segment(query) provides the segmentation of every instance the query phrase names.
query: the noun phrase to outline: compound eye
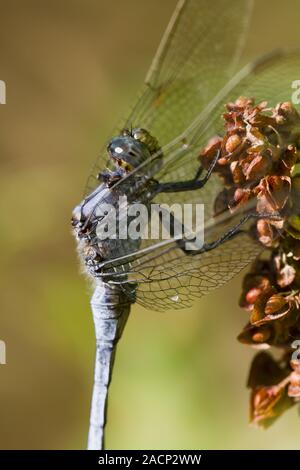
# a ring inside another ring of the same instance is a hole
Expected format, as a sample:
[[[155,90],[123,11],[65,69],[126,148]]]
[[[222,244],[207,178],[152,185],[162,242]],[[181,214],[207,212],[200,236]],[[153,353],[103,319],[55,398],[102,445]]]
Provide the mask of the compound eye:
[[[124,150],[122,146],[116,142],[110,142],[107,148],[108,153],[112,156],[114,157],[118,157],[122,155],[124,152]]]

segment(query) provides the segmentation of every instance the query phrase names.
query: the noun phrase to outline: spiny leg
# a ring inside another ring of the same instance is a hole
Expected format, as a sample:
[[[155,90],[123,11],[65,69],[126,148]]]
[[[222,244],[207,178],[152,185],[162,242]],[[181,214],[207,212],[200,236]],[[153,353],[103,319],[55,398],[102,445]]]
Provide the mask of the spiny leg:
[[[199,179],[204,168],[200,166],[194,178],[191,180],[175,182],[159,183],[158,184],[155,190],[155,195],[161,193],[180,192],[194,190],[202,188],[206,184],[209,179],[218,160],[220,155],[220,150],[218,150],[213,160],[210,165],[204,178]]]
[[[212,242],[206,243],[200,249],[192,250],[187,250],[185,247],[186,240],[178,240],[177,243],[183,252],[188,255],[195,255],[210,251],[216,248],[232,238],[242,232],[241,227],[251,219],[267,219],[276,220],[280,219],[280,215],[277,213],[267,213],[263,214],[255,213],[251,213],[242,217],[238,223],[226,232],[220,237],[216,240]]]

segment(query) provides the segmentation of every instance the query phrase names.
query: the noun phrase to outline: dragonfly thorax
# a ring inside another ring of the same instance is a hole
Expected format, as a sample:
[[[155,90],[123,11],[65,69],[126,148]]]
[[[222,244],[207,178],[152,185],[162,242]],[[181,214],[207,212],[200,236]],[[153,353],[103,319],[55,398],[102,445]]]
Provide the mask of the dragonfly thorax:
[[[136,128],[131,130],[125,129],[120,136],[114,137],[108,144],[107,149],[109,156],[120,173],[129,173],[133,170],[139,168],[141,165],[141,170],[143,173],[143,166],[147,161],[151,161],[151,156],[160,156],[159,153],[160,148],[157,141],[147,130],[140,128]]]

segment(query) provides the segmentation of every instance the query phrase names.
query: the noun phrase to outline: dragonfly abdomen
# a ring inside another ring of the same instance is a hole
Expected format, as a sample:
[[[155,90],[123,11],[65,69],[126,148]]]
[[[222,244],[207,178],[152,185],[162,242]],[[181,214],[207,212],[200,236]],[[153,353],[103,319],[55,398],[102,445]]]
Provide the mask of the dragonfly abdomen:
[[[95,328],[96,340],[96,356],[94,378],[94,384],[91,411],[90,420],[90,427],[88,439],[88,450],[97,450],[104,447],[103,432],[106,420],[107,400],[108,389],[111,378],[117,342],[121,336],[130,311],[130,303],[125,295],[119,287],[110,287],[101,282],[98,282],[91,300],[91,304]]]

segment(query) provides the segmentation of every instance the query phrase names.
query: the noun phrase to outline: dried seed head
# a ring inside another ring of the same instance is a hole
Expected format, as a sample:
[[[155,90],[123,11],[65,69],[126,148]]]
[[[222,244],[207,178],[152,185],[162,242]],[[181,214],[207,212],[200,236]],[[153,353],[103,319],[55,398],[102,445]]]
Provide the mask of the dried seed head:
[[[300,116],[290,102],[280,103],[274,108],[267,108],[266,101],[255,105],[254,100],[246,97],[240,97],[233,103],[228,103],[223,118],[225,122],[225,136],[212,139],[199,157],[202,164],[207,169],[218,151],[220,155],[214,170],[221,178],[225,187],[215,200],[215,215],[228,210],[232,213],[244,210],[247,214],[251,205],[262,217],[249,227],[249,233],[264,247],[268,250],[268,256],[254,263],[250,273],[245,276],[240,304],[250,315],[250,320],[238,337],[239,341],[259,348],[278,347],[284,352],[281,361],[276,361],[267,353],[260,353],[254,358],[249,377],[249,386],[252,390],[251,397],[251,421],[265,426],[269,424],[287,408],[300,401],[300,366],[290,362],[291,352],[291,338],[295,339],[300,338],[300,174],[293,175],[294,171],[300,161],[299,153],[300,143]],[[274,216],[266,218],[265,213]]]
[[[237,134],[232,134],[234,135],[229,136],[225,144],[225,149],[228,154],[233,153],[241,143],[242,141],[241,137]]]

